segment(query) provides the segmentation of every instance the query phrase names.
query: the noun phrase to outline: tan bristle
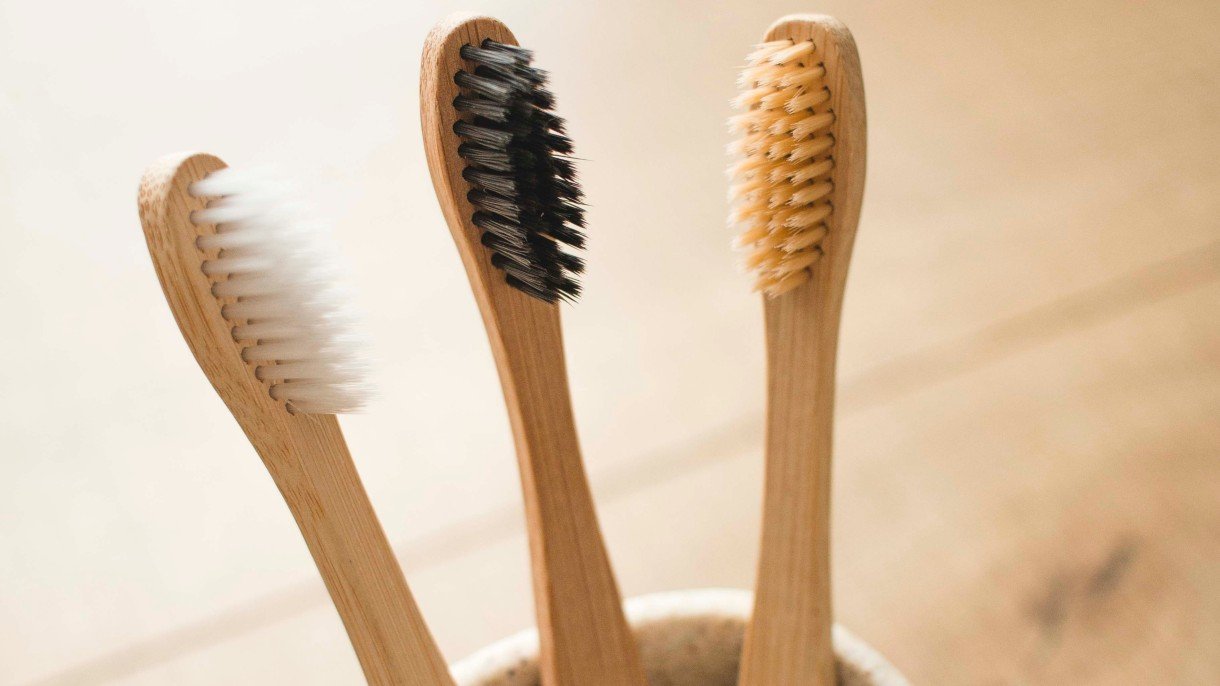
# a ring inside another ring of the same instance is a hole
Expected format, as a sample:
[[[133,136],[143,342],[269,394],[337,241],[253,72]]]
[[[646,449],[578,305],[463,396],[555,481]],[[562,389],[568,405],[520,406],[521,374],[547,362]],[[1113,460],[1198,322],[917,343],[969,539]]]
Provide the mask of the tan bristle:
[[[730,127],[740,138],[729,147],[730,154],[741,156],[730,168],[732,212],[729,220],[739,228],[737,246],[746,253],[744,264],[755,276],[755,288],[773,298],[809,280],[809,269],[822,255],[821,244],[830,229],[834,138],[829,131],[834,123],[824,65],[813,41],[778,40],[759,45],[749,56],[738,83],[742,93],[733,102],[741,112],[730,120]]]

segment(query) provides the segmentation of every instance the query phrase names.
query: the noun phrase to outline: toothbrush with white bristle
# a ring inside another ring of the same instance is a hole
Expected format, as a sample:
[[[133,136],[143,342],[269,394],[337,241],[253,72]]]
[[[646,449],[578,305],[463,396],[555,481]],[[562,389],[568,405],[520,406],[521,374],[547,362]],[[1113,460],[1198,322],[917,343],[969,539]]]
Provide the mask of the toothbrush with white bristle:
[[[454,683],[418,609],[359,478],[334,414],[359,409],[370,394],[362,346],[344,291],[336,285],[335,249],[309,208],[293,198],[291,188],[268,174],[230,169],[218,158],[205,154],[178,154],[164,158],[145,171],[139,194],[140,216],[151,257],[171,310],[196,360],[255,448],[291,510],[345,626],[368,683],[380,685],[448,686]]]

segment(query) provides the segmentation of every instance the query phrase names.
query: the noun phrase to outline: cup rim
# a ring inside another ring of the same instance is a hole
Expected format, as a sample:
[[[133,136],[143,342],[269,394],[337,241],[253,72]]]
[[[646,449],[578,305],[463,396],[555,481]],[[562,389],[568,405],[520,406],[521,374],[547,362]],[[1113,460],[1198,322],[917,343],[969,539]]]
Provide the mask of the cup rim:
[[[636,632],[657,622],[679,619],[718,618],[748,619],[752,611],[753,595],[751,591],[734,588],[701,588],[651,593],[629,599],[623,603],[628,622]],[[515,665],[536,659],[539,649],[537,630],[531,627],[495,642],[473,653],[452,665],[452,674],[458,684],[474,685]],[[908,680],[880,653],[844,627],[837,624],[833,628],[834,647],[838,659],[869,680],[875,686],[910,686]]]

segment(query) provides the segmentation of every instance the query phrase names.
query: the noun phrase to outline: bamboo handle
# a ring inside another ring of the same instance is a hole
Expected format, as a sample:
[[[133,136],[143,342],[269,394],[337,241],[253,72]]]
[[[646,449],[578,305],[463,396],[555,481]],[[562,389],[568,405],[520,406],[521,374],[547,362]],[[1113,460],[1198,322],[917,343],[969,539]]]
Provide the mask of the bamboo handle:
[[[369,501],[334,415],[296,415],[282,416],[280,430],[270,434],[261,427],[243,427],[271,473],[295,519],[342,620],[369,684],[432,686],[453,684],[445,663],[410,592],[398,562]]]
[[[742,684],[834,685],[834,660],[831,639],[832,613],[830,586],[829,507],[834,391],[835,344],[838,317],[830,315],[825,262],[815,265],[812,279],[787,294],[765,302],[767,349],[767,397],[765,490],[762,539],[753,619],[748,628],[742,663]]]
[[[506,288],[520,306],[518,314],[501,329],[500,339],[492,344],[501,350],[497,359],[516,444],[529,533],[535,602],[540,634],[543,678],[546,684],[616,686],[645,683],[636,647],[623,614],[620,595],[605,548],[581,457],[572,413],[564,360],[558,308]]]
[[[518,44],[509,29],[494,18],[470,15],[452,15],[436,27],[427,39],[421,64],[421,116],[425,148],[437,197],[464,264],[485,325],[497,365],[515,439],[528,524],[535,603],[540,638],[542,679],[549,686],[642,686],[645,681],[637,650],[621,607],[621,599],[603,542],[581,458],[570,402],[558,308],[507,286],[503,273],[491,266],[489,251],[480,244],[481,231],[470,222],[474,211],[466,197],[467,183],[461,176],[464,164],[456,151],[459,142],[452,128],[458,117],[451,103],[459,92],[452,78],[461,69],[470,69],[459,56],[460,46],[490,38],[502,43]]]
[[[837,344],[845,285],[863,196],[866,128],[863,85],[856,46],[848,29],[835,19],[821,15],[791,15],[770,26],[764,40],[812,40],[824,64],[831,98],[834,171],[829,230],[822,243],[823,256],[811,266],[808,282],[776,298],[764,298],[767,357],[766,465],[762,536],[753,616],[746,632],[740,676],[742,686],[828,686],[837,683],[831,631],[833,621],[830,572],[830,486]]]

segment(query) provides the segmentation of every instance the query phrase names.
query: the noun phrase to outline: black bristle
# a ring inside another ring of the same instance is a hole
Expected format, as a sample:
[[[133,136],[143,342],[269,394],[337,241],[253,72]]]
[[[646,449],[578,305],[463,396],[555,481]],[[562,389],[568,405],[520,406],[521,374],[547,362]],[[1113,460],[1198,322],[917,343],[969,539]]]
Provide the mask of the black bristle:
[[[511,159],[506,151],[488,148],[470,143],[464,143],[459,146],[458,154],[468,162],[478,168],[501,172],[509,172],[513,170]]]
[[[475,75],[461,70],[455,77],[456,84],[461,88],[477,97],[484,98],[498,103],[507,102],[513,95],[514,84],[499,78],[499,74],[492,72],[480,73],[477,69]]]
[[[517,192],[515,177],[508,173],[498,172],[471,167],[463,169],[463,176],[468,182],[477,187],[505,197],[513,197]]]
[[[574,274],[578,274],[583,273],[585,267],[583,260],[576,256],[562,251],[558,251],[556,258],[564,267],[568,271]]]
[[[471,222],[477,227],[487,232],[513,239],[518,243],[525,244],[527,236],[525,230],[515,222],[485,211],[476,211]]]
[[[468,192],[467,199],[480,211],[496,215],[520,224],[522,220],[520,207],[516,199],[504,197],[497,194],[474,189]]]
[[[497,259],[508,259],[517,263],[523,267],[528,268],[529,264],[530,249],[528,245],[520,244],[510,239],[491,233],[484,233],[481,239],[483,245],[493,250]]]
[[[547,302],[574,301],[581,291],[576,278],[584,269],[583,259],[559,247],[583,248],[585,244],[583,198],[570,155],[574,148],[564,132],[564,121],[552,111],[556,99],[546,87],[547,72],[531,66],[532,52],[486,39],[479,46],[464,45],[459,54],[474,68],[458,72],[454,80],[462,92],[452,105],[465,118],[454,125],[454,132],[464,140],[457,150],[467,165],[462,176],[471,186],[467,196],[475,210],[473,224],[484,232],[481,241],[492,253],[492,264],[504,272],[508,285]]]
[[[517,66],[518,58],[509,51],[483,48],[467,44],[460,49],[460,56],[465,60],[486,65],[495,65],[510,68]]]
[[[506,105],[483,98],[464,96],[460,96],[454,100],[453,105],[458,111],[500,123],[504,123],[508,118],[509,110]]]
[[[487,148],[503,150],[511,143],[513,136],[512,132],[484,124],[482,119],[477,119],[473,122],[461,120],[455,123],[453,131],[460,136],[472,142]]]

